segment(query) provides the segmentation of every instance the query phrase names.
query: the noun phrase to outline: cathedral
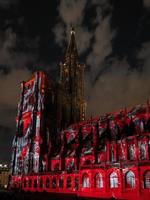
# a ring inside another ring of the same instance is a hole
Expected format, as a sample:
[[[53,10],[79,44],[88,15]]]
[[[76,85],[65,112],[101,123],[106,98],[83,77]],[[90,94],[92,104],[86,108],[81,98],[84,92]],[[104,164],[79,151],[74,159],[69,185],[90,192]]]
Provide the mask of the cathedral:
[[[70,32],[70,40],[63,60],[60,65],[60,75],[58,83],[54,82],[42,71],[35,72],[29,80],[21,83],[21,87],[20,100],[18,104],[18,113],[16,119],[16,134],[13,140],[12,148],[11,177],[9,185],[11,189],[21,190],[25,192],[41,192],[67,194],[72,194],[78,197],[89,197],[107,199],[111,198],[118,199],[130,199],[135,198],[141,200],[148,200],[150,192],[150,107],[149,103],[138,105],[132,108],[126,109],[113,113],[107,113],[104,115],[88,119],[86,117],[86,105],[84,93],[84,65],[78,62],[78,52],[75,37],[75,30],[72,28]]]

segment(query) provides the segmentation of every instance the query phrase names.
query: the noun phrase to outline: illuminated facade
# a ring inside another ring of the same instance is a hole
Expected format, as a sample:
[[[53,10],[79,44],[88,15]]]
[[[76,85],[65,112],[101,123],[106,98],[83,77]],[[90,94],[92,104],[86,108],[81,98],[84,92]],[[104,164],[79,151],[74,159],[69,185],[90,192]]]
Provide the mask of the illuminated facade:
[[[122,199],[130,199],[134,198],[139,199],[148,200],[150,192],[150,108],[149,103],[115,113],[106,114],[98,117],[85,120],[84,81],[84,66],[77,63],[77,50],[75,42],[75,33],[73,29],[71,32],[71,39],[66,53],[65,60],[60,66],[60,83],[54,84],[48,80],[43,72],[36,72],[31,80],[22,83],[22,89],[20,102],[18,107],[17,126],[17,134],[14,139],[13,143],[12,166],[12,174],[10,184],[11,188],[19,188],[24,191],[41,192],[45,191],[51,193],[71,193],[81,197],[111,198],[112,197]]]

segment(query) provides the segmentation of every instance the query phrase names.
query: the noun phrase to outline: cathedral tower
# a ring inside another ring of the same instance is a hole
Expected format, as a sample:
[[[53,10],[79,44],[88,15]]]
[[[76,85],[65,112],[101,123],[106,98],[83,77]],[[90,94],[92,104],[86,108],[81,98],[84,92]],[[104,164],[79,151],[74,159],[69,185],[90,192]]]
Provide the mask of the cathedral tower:
[[[78,63],[78,52],[75,37],[75,31],[73,27],[70,32],[70,41],[67,48],[64,61],[60,66],[60,84],[62,88],[63,92],[62,103],[62,120],[66,119],[66,125],[77,122],[82,121],[85,119],[85,109],[84,88],[84,65]],[[64,112],[65,109],[65,114]]]

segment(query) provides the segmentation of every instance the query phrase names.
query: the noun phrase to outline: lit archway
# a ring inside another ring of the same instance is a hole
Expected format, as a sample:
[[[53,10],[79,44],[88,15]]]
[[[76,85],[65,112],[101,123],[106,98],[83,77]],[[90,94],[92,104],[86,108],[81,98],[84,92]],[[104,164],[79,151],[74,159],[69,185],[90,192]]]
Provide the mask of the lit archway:
[[[85,188],[89,188],[90,187],[90,183],[89,176],[86,174],[85,173],[82,177],[82,187]]]
[[[37,179],[34,179],[34,188],[37,188]]]
[[[150,189],[150,171],[147,171],[144,175],[144,188],[149,189]]]
[[[99,173],[97,173],[94,178],[94,187],[97,188],[103,188],[103,179],[101,174]]]
[[[42,190],[43,187],[43,179],[41,177],[39,185]]]
[[[109,176],[110,189],[111,188],[118,188],[118,176],[116,172],[112,172]]]
[[[32,179],[29,179],[28,185],[30,189],[32,186]]]
[[[46,178],[46,188],[50,188],[50,179],[48,178]]]
[[[69,177],[71,176],[67,177],[67,185],[66,183],[67,189],[69,189],[71,188],[71,177]]]
[[[135,175],[132,171],[128,171],[125,175],[125,182],[126,188],[135,188]]]
[[[52,182],[52,188],[55,189],[56,187],[57,182],[56,181],[56,177],[53,177]]]

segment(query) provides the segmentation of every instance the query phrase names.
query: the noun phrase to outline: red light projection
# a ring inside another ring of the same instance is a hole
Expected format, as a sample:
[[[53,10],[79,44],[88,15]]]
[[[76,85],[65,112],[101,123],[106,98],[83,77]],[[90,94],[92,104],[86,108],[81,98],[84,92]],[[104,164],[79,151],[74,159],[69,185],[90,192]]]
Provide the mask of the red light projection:
[[[51,133],[52,122],[50,123],[51,116],[49,112],[53,111],[47,107],[54,97],[54,92],[47,89],[46,76],[41,72],[37,72],[31,80],[22,84],[22,92],[20,102],[18,108],[18,115],[16,119],[17,125],[17,134],[14,139],[13,144],[12,167],[12,175],[10,184],[11,188],[20,188],[24,191],[41,192],[73,193],[80,197],[111,198],[128,199],[135,198],[141,200],[148,200],[150,191],[150,119],[149,104],[143,105],[139,105],[131,109],[108,114],[71,125],[64,130],[60,130],[56,129],[56,132]]]

